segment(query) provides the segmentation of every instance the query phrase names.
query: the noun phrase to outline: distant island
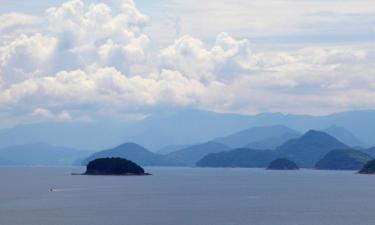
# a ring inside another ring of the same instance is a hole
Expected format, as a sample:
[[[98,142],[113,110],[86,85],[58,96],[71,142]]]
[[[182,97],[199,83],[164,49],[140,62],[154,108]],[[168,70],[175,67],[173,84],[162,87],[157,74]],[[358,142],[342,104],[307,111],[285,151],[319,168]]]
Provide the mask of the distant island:
[[[84,175],[151,175],[147,173],[146,174],[142,167],[131,161],[123,158],[100,158],[89,162],[87,166],[86,173],[85,171]]]
[[[361,174],[375,174],[375,160],[372,160],[370,161],[364,165],[364,167],[358,172]]]
[[[298,170],[299,168],[296,163],[292,161],[285,158],[279,158],[271,162],[267,168],[269,170]]]
[[[372,157],[367,154],[363,152],[351,149],[342,149],[338,150],[335,150],[331,151],[325,155],[322,159],[317,162],[314,169],[331,170],[358,170],[362,168],[366,163],[372,160]]]

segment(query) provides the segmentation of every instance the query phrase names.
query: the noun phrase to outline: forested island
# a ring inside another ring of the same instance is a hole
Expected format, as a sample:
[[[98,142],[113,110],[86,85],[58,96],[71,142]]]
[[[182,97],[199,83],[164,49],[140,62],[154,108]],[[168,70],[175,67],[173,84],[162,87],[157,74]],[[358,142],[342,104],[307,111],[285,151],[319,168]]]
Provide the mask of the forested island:
[[[86,173],[85,171],[84,175],[150,175],[149,173],[145,173],[144,169],[142,167],[131,161],[123,158],[100,158],[89,162],[87,166]]]

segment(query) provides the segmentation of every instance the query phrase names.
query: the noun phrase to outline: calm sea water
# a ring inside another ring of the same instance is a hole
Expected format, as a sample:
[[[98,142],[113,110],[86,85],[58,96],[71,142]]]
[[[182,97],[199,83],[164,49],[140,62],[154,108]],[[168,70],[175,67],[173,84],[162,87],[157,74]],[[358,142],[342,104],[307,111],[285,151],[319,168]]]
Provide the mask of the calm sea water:
[[[0,167],[0,225],[7,225],[375,225],[375,176],[358,175],[351,172],[316,171],[306,170],[286,172],[270,171],[258,169],[209,169],[187,168],[146,168],[155,175],[139,177],[70,176],[70,172],[82,172],[85,168],[44,168]],[[55,189],[50,193],[49,188]]]

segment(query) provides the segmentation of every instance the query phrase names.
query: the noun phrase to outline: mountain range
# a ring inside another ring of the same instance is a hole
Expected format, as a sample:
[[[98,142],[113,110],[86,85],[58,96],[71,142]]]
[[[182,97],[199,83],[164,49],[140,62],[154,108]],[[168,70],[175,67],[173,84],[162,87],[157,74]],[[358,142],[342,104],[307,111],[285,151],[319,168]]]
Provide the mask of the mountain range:
[[[69,148],[95,150],[105,149],[128,142],[135,142],[153,151],[157,150],[169,145],[191,145],[197,143],[203,143],[218,137],[224,137],[251,127],[282,125],[299,132],[305,132],[310,129],[323,130],[333,125],[344,127],[352,133],[364,146],[375,146],[375,126],[368,121],[375,121],[375,111],[371,110],[363,111],[351,111],[331,114],[324,116],[300,115],[287,115],[279,113],[264,113],[256,115],[243,115],[211,112],[199,110],[182,110],[165,113],[156,113],[141,120],[135,121],[110,121],[106,120],[86,122],[50,122],[20,125],[0,131],[0,147],[42,142],[57,146],[65,146]],[[252,139],[243,145],[255,146],[260,145],[263,149],[263,144],[256,143],[251,144]],[[359,143],[355,141],[347,144],[351,146]]]
[[[264,138],[264,143],[272,138],[275,134],[280,135],[287,134],[298,135],[298,137],[287,140],[273,150],[264,148],[256,149],[247,147],[237,148],[233,148],[221,143],[211,141],[189,146],[175,146],[175,151],[163,155],[152,152],[145,148],[135,143],[126,143],[113,148],[96,152],[90,155],[90,152],[77,150],[63,147],[58,147],[42,143],[13,146],[0,149],[0,165],[42,165],[46,166],[65,165],[71,165],[79,161],[84,165],[90,161],[98,158],[113,157],[120,157],[128,159],[144,166],[194,166],[196,165],[204,167],[266,167],[272,160],[282,157],[296,162],[298,166],[306,168],[313,168],[316,163],[325,157],[331,158],[329,153],[338,149],[355,151],[334,137],[322,131],[311,130],[300,136],[296,133],[285,127],[281,126],[268,126],[264,128],[260,127],[244,130],[251,134],[255,129],[263,134],[254,137],[259,139]],[[244,141],[248,140],[253,141],[252,136],[245,136],[246,132],[238,132],[240,138],[236,139],[237,132],[228,136],[230,138],[221,138],[221,140],[229,140]],[[375,148],[366,149],[362,148],[360,150],[361,154],[367,154],[374,157],[375,153]],[[270,129],[277,132],[268,132],[272,136],[268,138],[266,131]],[[349,159],[344,162],[353,162]]]
[[[277,148],[275,150],[283,153],[290,159],[296,162],[299,167],[310,168],[314,167],[315,163],[322,158],[329,152],[336,149],[348,149],[349,147],[335,138],[325,133],[320,131],[310,130],[299,138],[290,140]]]
[[[206,155],[203,159],[198,162],[196,166],[207,167],[265,167],[274,159],[282,157],[294,161],[299,167],[308,168],[313,168],[318,160],[322,159],[326,154],[333,150],[340,149],[347,149],[351,148],[330,135],[320,131],[310,130],[300,137],[288,141],[278,147],[274,150],[258,150],[246,148],[235,149],[230,151],[215,153]]]

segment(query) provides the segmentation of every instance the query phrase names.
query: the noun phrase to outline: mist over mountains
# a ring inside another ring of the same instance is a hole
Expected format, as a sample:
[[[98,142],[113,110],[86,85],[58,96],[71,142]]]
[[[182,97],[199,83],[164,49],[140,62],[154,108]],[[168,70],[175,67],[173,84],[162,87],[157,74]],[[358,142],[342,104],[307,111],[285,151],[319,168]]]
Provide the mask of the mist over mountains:
[[[0,165],[9,165],[32,166],[68,166],[79,163],[80,159],[84,159],[90,152],[86,151],[82,151],[74,149],[63,147],[53,146],[48,144],[42,143],[36,143],[32,144],[18,145],[0,149]]]
[[[139,121],[129,121],[125,122],[115,121],[91,122],[51,122],[22,125],[2,130],[0,134],[0,147],[42,142],[53,145],[86,150],[99,150],[116,146],[126,142],[134,142],[154,151],[169,145],[189,145],[206,142],[213,139],[230,135],[252,127],[282,125],[301,133],[305,132],[310,129],[323,130],[331,127],[327,132],[335,136],[348,139],[348,135],[337,131],[339,126],[350,132],[351,140],[347,145],[354,145],[375,146],[375,126],[368,121],[375,121],[375,111],[354,111],[338,113],[325,116],[299,115],[284,115],[280,113],[264,113],[256,115],[243,115],[193,110],[183,110],[166,114],[156,114]]]

